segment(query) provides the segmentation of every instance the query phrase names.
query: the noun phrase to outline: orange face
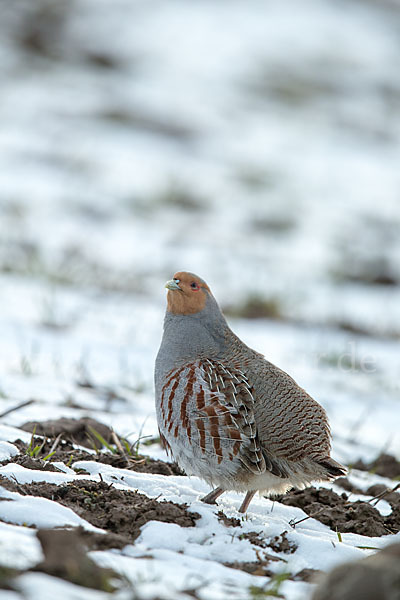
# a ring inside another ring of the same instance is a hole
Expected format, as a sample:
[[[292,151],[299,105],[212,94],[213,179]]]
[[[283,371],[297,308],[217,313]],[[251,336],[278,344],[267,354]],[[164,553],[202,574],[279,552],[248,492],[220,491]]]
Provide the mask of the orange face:
[[[211,293],[209,288],[203,280],[194,274],[187,272],[179,272],[174,275],[173,279],[167,282],[165,286],[168,290],[167,299],[167,307],[168,311],[174,314],[188,315],[197,313],[204,309],[208,293]]]

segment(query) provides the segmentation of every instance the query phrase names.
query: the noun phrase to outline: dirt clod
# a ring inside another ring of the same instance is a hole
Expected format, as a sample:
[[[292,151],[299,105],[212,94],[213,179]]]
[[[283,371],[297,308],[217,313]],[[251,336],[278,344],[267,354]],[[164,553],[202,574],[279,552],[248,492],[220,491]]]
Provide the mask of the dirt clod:
[[[399,505],[400,505],[400,493],[397,491],[393,491],[385,485],[381,484],[374,484],[367,489],[366,493],[371,496],[375,498],[382,498],[386,500],[391,505],[393,509]]]
[[[260,533],[256,532],[247,532],[249,533],[244,533],[240,535],[240,539],[246,539],[252,544],[257,546],[261,548],[266,548],[268,545],[267,540],[262,537]]]
[[[248,562],[241,562],[237,561],[229,563],[223,563],[228,567],[246,572],[247,573],[258,576],[262,576],[273,577],[273,572],[268,567],[270,560],[258,560],[260,561]]]
[[[369,463],[365,463],[363,460],[359,460],[351,465],[356,469],[372,472],[377,474],[383,477],[387,477],[392,479],[400,477],[400,462],[398,459],[391,455],[383,453],[384,454],[379,455],[377,459]]]
[[[94,444],[98,449],[102,447],[101,442],[92,434],[91,429],[99,433],[107,442],[111,442],[112,430],[105,425],[89,417],[85,417],[77,419],[63,417],[58,419],[39,422],[32,421],[28,422],[20,427],[25,431],[34,432],[38,435],[50,437],[55,437],[62,433],[66,440],[67,438],[76,444],[81,445],[92,449]]]
[[[287,531],[284,531],[283,533],[270,539],[267,539],[262,536],[261,532],[250,532],[244,533],[239,536],[239,539],[246,539],[253,545],[263,549],[269,548],[275,552],[292,553],[297,549],[296,545],[287,539]],[[269,554],[267,555],[264,551],[264,557],[268,556],[269,560],[275,561],[280,559],[273,555]]]
[[[345,490],[347,492],[357,494],[365,494],[365,492],[351,483],[348,478],[344,477],[340,477],[336,479],[335,479],[334,483],[338,486]]]
[[[292,491],[278,500],[286,505],[299,507],[307,514],[323,523],[335,531],[343,533],[353,533],[373,537],[378,537],[399,531],[400,521],[400,508],[392,511],[390,515],[384,517],[370,503],[361,501],[349,502],[345,493],[340,496],[331,490],[322,488],[318,489],[312,487],[299,491]]]
[[[21,454],[14,457],[12,462],[20,465],[28,469],[35,470],[49,471],[56,472],[60,472],[62,471],[48,461],[45,461],[39,458],[34,458],[28,455]],[[7,462],[11,462],[9,459]]]
[[[217,517],[219,521],[223,523],[226,527],[236,527],[240,526],[241,523],[239,519],[237,518],[232,517],[228,517],[224,514],[222,510],[221,510],[217,513]]]
[[[180,505],[165,501],[159,502],[135,491],[120,490],[103,482],[95,482],[87,480],[76,481],[60,486],[43,482],[35,482],[28,484],[19,485],[9,480],[4,480],[7,489],[28,495],[44,497],[55,501],[70,508],[77,514],[93,525],[112,533],[125,538],[125,544],[132,543],[140,534],[141,527],[146,523],[152,520],[178,524],[183,527],[192,527],[200,516],[198,513],[189,512],[186,505]],[[122,543],[122,539],[118,538],[118,544]],[[1,483],[3,486],[3,477]]]
[[[35,567],[35,570],[65,579],[75,584],[108,592],[112,592],[115,588],[110,581],[112,577],[114,579],[119,577],[116,573],[109,569],[102,568],[95,563],[88,555],[83,541],[84,537],[80,529],[42,529],[37,532],[37,536],[41,544],[44,555],[44,560]]]
[[[277,553],[281,552],[290,554],[295,552],[297,548],[297,545],[290,541],[287,537],[287,531],[285,531],[278,536],[276,536],[269,541],[268,546]]]
[[[140,455],[123,455],[118,452],[114,453],[109,450],[97,451],[103,446],[93,433],[95,429],[108,444],[111,440],[112,431],[106,426],[90,418],[73,419],[62,418],[43,422],[29,422],[22,426],[22,429],[36,433],[48,439],[35,437],[30,445],[41,447],[34,458],[42,459],[52,454],[45,467],[42,461],[31,463],[32,467],[25,464],[27,460],[24,455],[28,453],[28,445],[18,439],[15,443],[22,453],[8,462],[12,462],[35,469],[54,470],[57,468],[50,465],[54,462],[60,461],[69,466],[74,462],[85,460],[90,460],[110,465],[116,468],[123,468],[139,472],[167,475],[185,475],[176,463],[170,463]],[[76,444],[85,446],[91,449],[98,448],[95,454],[75,448]],[[61,434],[61,439],[55,439]]]
[[[12,462],[16,464],[20,464],[28,468],[54,471],[59,470],[51,463],[56,462],[62,462],[69,466],[78,461],[93,461],[110,465],[116,468],[122,468],[139,472],[166,475],[184,475],[176,463],[170,463],[144,456],[129,457],[128,463],[123,456],[113,454],[109,452],[100,452],[92,454],[83,450],[77,450],[70,441],[61,440],[55,452],[47,462],[43,463],[43,457],[47,456],[53,443],[54,439],[48,439],[35,459],[30,462],[25,454],[27,449],[27,444],[18,439],[15,443],[22,453],[6,461],[8,463]],[[39,444],[43,441],[37,438]]]

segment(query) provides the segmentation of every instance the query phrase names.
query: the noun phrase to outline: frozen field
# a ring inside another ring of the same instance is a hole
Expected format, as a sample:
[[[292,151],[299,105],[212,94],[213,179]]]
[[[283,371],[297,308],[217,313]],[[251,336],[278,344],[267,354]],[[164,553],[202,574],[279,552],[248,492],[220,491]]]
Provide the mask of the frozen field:
[[[397,2],[352,1],[186,2],[77,0],[55,2],[21,0],[1,4],[0,101],[0,464],[0,535],[0,585],[2,598],[137,598],[141,600],[249,598],[278,594],[289,600],[309,599],[314,588],[305,569],[324,571],[341,562],[371,554],[400,536],[390,519],[393,506],[386,500],[368,502],[380,512],[385,534],[341,530],[307,516],[299,507],[256,497],[244,520],[237,511],[242,497],[228,492],[215,508],[198,502],[208,487],[198,479],[164,471],[158,460],[168,460],[158,444],[153,395],[153,364],[161,338],[165,299],[164,282],[179,270],[191,270],[207,280],[237,335],[286,371],[326,408],[331,422],[334,458],[349,466],[373,463],[383,452],[400,459],[400,125],[400,9]],[[137,453],[155,460],[141,473],[121,463],[101,461],[93,449],[78,447],[43,463],[44,451],[29,462],[31,434],[21,428],[25,423],[92,417],[132,443],[144,436]],[[56,577],[48,567],[32,570],[45,556],[34,529],[79,526],[110,541],[110,533],[123,535],[118,543],[94,541],[88,555],[100,567],[111,568],[122,579],[92,588]],[[106,497],[105,484],[112,484],[119,503],[135,492],[188,507],[166,507],[167,520],[145,516],[142,529],[121,531],[116,521],[94,524],[87,507],[60,502],[53,486]],[[349,470],[348,503],[372,500],[371,486],[395,487],[399,473],[386,477],[373,468]],[[332,505],[337,501],[328,491],[344,494],[343,486],[323,486]]]

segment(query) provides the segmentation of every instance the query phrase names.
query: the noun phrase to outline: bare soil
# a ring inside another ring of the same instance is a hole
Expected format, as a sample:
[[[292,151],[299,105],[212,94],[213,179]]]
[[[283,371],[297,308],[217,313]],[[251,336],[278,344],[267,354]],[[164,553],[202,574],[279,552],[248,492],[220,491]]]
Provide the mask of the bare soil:
[[[217,514],[217,519],[227,527],[237,527],[241,525],[241,523],[240,519],[232,517],[228,517],[221,509]]]
[[[253,575],[260,576],[272,577],[275,573],[269,569],[270,560],[261,558],[257,561],[251,562],[241,562],[237,561],[229,563],[224,563],[227,567],[240,570]]]
[[[339,477],[334,481],[335,485],[337,485],[343,489],[347,492],[356,494],[367,495],[364,491],[359,488],[351,483],[346,477]]]
[[[346,493],[339,495],[330,490],[311,487],[301,491],[292,491],[276,500],[284,504],[299,507],[310,517],[315,518],[335,531],[342,533],[357,533],[362,535],[375,537],[396,533],[400,530],[400,493],[389,491],[382,485],[370,486],[365,494],[378,498],[371,502],[350,502]],[[99,424],[92,420],[59,419],[41,424],[39,429],[45,435],[50,433],[64,436],[59,441],[54,454],[50,460],[43,461],[53,446],[55,438],[46,438],[43,447],[35,458],[27,455],[28,445],[20,441],[15,442],[22,452],[11,460],[30,469],[49,470],[58,470],[51,462],[60,461],[69,465],[78,460],[95,461],[140,472],[167,475],[182,475],[178,465],[142,456],[133,457],[105,451],[92,453],[74,448],[77,432],[84,437],[88,427],[100,430]],[[132,541],[137,535],[134,525],[131,531],[125,522],[136,522],[125,514],[127,509],[124,494],[132,494],[132,492],[120,492],[101,483],[85,482],[86,487],[80,494],[86,502],[80,502],[76,485],[56,487],[45,483],[31,484],[28,493],[46,496],[46,485],[51,491],[51,497],[69,506],[90,522],[109,531],[126,536]],[[290,545],[283,533],[279,540],[267,542],[255,533],[250,542],[262,548],[269,546],[279,552],[289,551]],[[100,494],[105,505],[105,510],[110,520],[109,524],[103,524],[104,514],[95,522],[97,513],[88,514],[90,498]],[[157,520],[165,520],[178,523],[181,516],[178,509],[164,511],[164,517],[153,507]],[[381,462],[374,461],[378,468],[390,469],[390,474],[397,473],[395,458],[382,455]],[[383,517],[373,504],[383,498],[391,504],[392,510],[390,515]],[[361,490],[352,485],[348,479],[343,477],[335,481],[349,493],[363,494]],[[235,518],[228,518],[221,510],[217,516],[227,527],[240,527],[240,521]],[[42,444],[43,438],[34,438],[33,446]],[[135,503],[130,500],[127,504],[134,511]],[[147,502],[154,502],[143,496],[147,500],[143,505],[147,511]],[[32,422],[26,426],[33,430]],[[106,436],[106,430],[100,434]],[[106,486],[97,489],[96,486]]]
[[[280,552],[287,553],[291,554],[295,552],[297,548],[297,545],[290,541],[287,537],[287,531],[285,531],[279,535],[271,539],[268,544],[271,549],[278,553]]]
[[[370,463],[367,463],[362,460],[359,460],[352,465],[353,468],[366,471],[375,473],[383,477],[387,477],[391,479],[395,479],[400,477],[400,461],[392,455],[387,454],[383,453]]]
[[[36,470],[59,471],[53,462],[62,462],[69,466],[78,461],[93,461],[110,465],[117,468],[122,468],[138,472],[165,475],[183,475],[183,473],[176,463],[171,463],[158,460],[145,456],[139,454],[134,457],[125,457],[119,454],[114,454],[108,451],[104,452],[90,453],[83,450],[76,449],[71,442],[62,440],[59,443],[54,455],[48,460],[43,460],[50,452],[54,439],[47,439],[43,447],[35,458],[26,454],[28,450],[28,445],[20,440],[13,443],[20,449],[21,453],[4,462],[4,464],[12,462],[26,467],[27,468]],[[33,446],[40,445],[44,441],[40,438],[34,438]]]
[[[63,435],[64,439],[69,439],[72,443],[90,448],[94,446],[98,448],[102,448],[102,443],[93,435],[92,430],[98,432],[106,442],[111,443],[112,439],[112,430],[107,426],[89,417],[84,417],[80,419],[62,417],[58,419],[39,422],[31,421],[26,423],[21,426],[22,431],[34,432],[38,435],[54,438],[61,434]]]
[[[268,546],[267,539],[263,537],[261,532],[247,532],[249,533],[244,533],[240,535],[240,539],[246,539],[252,544],[259,547],[264,549]]]
[[[240,538],[249,540],[250,543],[263,549],[268,548],[278,553],[280,552],[287,553],[293,553],[298,548],[294,543],[289,541],[287,537],[287,530],[278,536],[271,538],[264,538],[261,532],[250,532],[241,534]]]
[[[67,506],[91,524],[104,530],[105,534],[90,533],[82,528],[37,531],[45,558],[35,569],[69,580],[76,584],[111,592],[114,586],[124,584],[111,571],[98,567],[87,554],[88,550],[120,549],[136,540],[144,524],[153,520],[177,524],[184,527],[193,527],[200,515],[189,511],[188,506],[158,501],[137,492],[119,489],[100,481],[81,480],[58,486],[44,482],[37,482],[21,485],[0,476],[0,485],[18,493],[48,498]],[[136,454],[132,457],[116,447],[112,430],[92,419],[59,419],[42,423],[26,423],[24,429],[45,437],[34,437],[30,445],[19,441],[15,442],[21,453],[9,460],[30,469],[57,471],[58,467],[52,463],[60,461],[69,466],[78,461],[94,461],[140,472],[167,475],[184,475],[177,465]],[[388,489],[383,485],[373,485],[364,492],[343,477],[335,481],[345,492],[339,495],[330,490],[311,487],[301,491],[293,491],[276,499],[280,503],[301,508],[310,517],[315,518],[335,531],[342,533],[351,532],[373,537],[397,533],[400,529],[400,493]],[[288,531],[277,536],[268,539],[260,532],[240,533],[240,539],[247,539],[255,547],[257,558],[254,562],[231,562],[224,565],[255,575],[273,577],[272,563],[284,560],[273,553],[292,554],[298,549],[287,537]],[[388,455],[383,455],[369,465],[355,465],[389,477],[398,477],[400,463]],[[226,527],[241,528],[241,520],[234,517],[227,517],[221,509],[216,516]],[[320,573],[309,568],[289,577],[294,580],[313,581]],[[16,572],[0,573],[0,588],[11,589]],[[392,507],[391,515],[383,517],[374,505],[382,498],[386,499]],[[364,494],[376,498],[367,502],[350,502],[347,494]],[[91,434],[96,430],[113,450],[108,449]],[[35,457],[28,455],[36,445],[40,448]],[[49,459],[44,460],[51,452],[55,452]],[[77,444],[89,450],[77,449]],[[302,521],[290,523],[294,527]],[[65,556],[72,558],[66,562]]]
[[[49,452],[54,452],[46,462],[46,466],[36,462],[36,466],[27,467],[48,470],[54,470],[49,466],[53,462],[60,461],[66,464],[82,460],[92,460],[113,466],[117,468],[126,468],[140,472],[153,473],[165,475],[184,475],[176,463],[169,463],[159,460],[155,460],[141,455],[136,452],[132,455],[119,452],[113,442],[113,431],[105,425],[91,418],[85,417],[80,419],[64,418],[42,422],[27,422],[20,428],[46,438],[33,437],[32,446],[42,446],[36,457],[42,459],[48,456]],[[116,452],[112,452],[108,449],[104,450],[103,444],[92,432],[97,432]],[[23,454],[27,452],[28,445],[19,440],[16,443]],[[76,445],[84,446],[93,450],[97,450],[95,454],[77,449]],[[12,460],[18,464],[24,464],[25,458],[18,456]],[[52,449],[58,435],[59,437],[55,450]]]
[[[392,510],[391,514],[385,517],[373,506],[373,502],[364,502],[360,501],[352,502],[348,501],[348,497],[344,492],[340,496],[331,490],[310,487],[304,490],[291,491],[285,496],[279,498],[279,503],[300,508],[308,515],[318,520],[332,529],[341,533],[355,533],[366,536],[375,537],[396,533],[400,530],[400,495],[393,493],[391,506]],[[290,523],[295,527],[297,523]]]
[[[84,531],[80,528],[74,529],[43,529],[38,531],[37,536],[43,549],[44,560],[35,566],[33,570],[44,572],[50,575],[65,579],[77,585],[96,589],[108,592],[116,590],[113,582],[122,578],[112,570],[100,567],[87,555],[88,548]]]
[[[136,452],[132,455],[120,452],[113,444],[112,430],[106,426],[90,418],[72,419],[68,417],[42,422],[27,422],[20,428],[35,433],[29,445],[18,439],[15,443],[22,453],[5,462],[13,462],[31,469],[54,471],[59,470],[51,463],[62,462],[69,466],[74,462],[88,460],[110,465],[117,468],[123,468],[139,472],[167,475],[184,475],[176,463],[170,463],[141,455]],[[102,447],[102,443],[93,434],[93,430],[99,433],[106,442],[113,450]],[[90,448],[93,452],[77,449],[76,445],[84,446]],[[30,456],[29,451],[38,446],[38,450],[34,457]]]
[[[225,566],[243,571],[256,576],[274,577],[276,573],[269,568],[271,561],[271,556],[264,555],[264,558],[259,557],[259,561],[249,562],[240,562],[238,561],[230,563],[225,563]],[[294,581],[315,582],[320,577],[323,572],[318,570],[310,569],[305,568],[293,575],[289,575],[287,579]],[[265,597],[274,595],[274,597],[283,597],[283,596],[272,594],[265,594],[259,597]]]
[[[114,487],[103,482],[96,482],[85,480],[77,481],[64,485],[57,485],[44,482],[37,482],[20,485],[1,477],[0,482],[2,486],[19,493],[51,499],[70,508],[77,514],[95,526],[115,535],[109,542],[115,544],[119,547],[133,542],[139,536],[141,527],[146,523],[152,520],[178,524],[183,527],[193,527],[200,514],[187,511],[187,505],[180,505],[165,501],[159,502],[144,495],[133,491],[119,490]]]

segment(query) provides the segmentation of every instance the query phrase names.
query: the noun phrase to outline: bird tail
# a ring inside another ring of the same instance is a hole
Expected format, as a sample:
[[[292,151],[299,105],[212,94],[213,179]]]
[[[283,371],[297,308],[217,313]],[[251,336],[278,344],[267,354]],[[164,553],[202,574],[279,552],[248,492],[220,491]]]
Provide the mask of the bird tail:
[[[346,475],[347,471],[346,467],[345,467],[330,457],[327,457],[321,460],[318,460],[318,464],[325,468],[328,472],[328,478],[333,479],[337,477]]]

